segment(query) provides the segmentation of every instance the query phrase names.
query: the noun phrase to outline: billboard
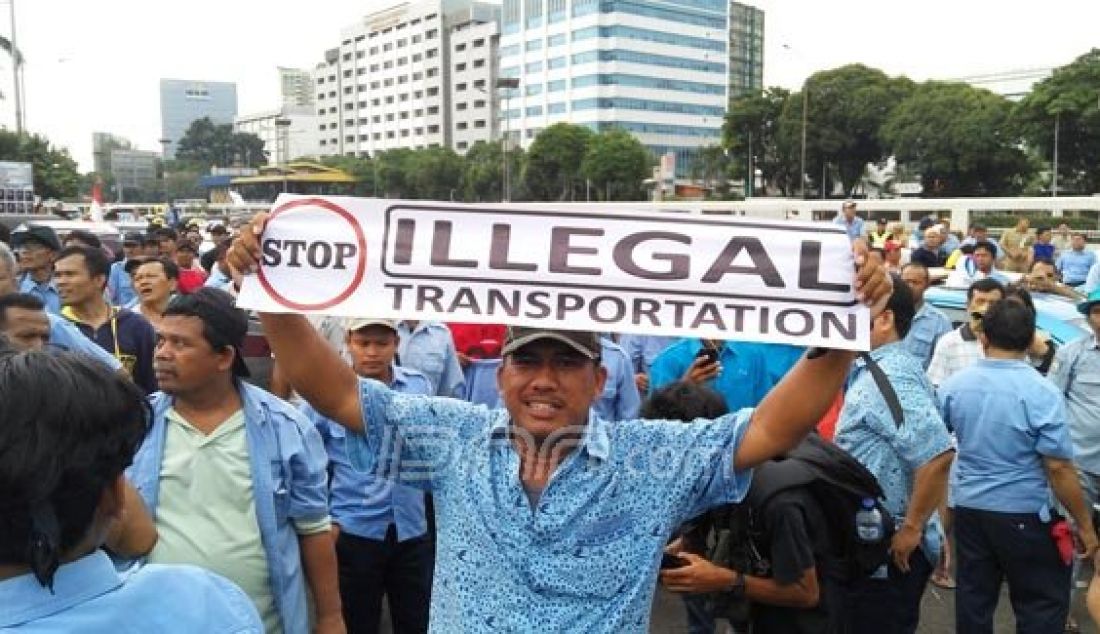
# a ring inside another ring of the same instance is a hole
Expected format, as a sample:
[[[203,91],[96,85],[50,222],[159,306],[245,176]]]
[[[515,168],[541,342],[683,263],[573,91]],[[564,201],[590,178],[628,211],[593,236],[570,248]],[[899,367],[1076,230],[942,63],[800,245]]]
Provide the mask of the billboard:
[[[29,214],[34,212],[34,193],[32,164],[20,162],[0,161],[0,213],[25,213]]]

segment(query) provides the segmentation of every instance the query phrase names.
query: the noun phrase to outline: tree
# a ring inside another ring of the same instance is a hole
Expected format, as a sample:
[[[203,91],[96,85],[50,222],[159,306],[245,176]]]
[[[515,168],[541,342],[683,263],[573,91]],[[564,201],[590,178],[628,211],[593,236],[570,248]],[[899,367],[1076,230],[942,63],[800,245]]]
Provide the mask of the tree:
[[[1054,130],[1056,123],[1059,130],[1059,188],[1074,189],[1082,193],[1100,193],[1100,49],[1095,48],[1067,65],[1056,69],[1050,77],[1036,84],[1028,95],[1016,105],[1015,118],[1025,138],[1044,161],[1052,161],[1054,146]]]
[[[732,101],[723,124],[722,133],[722,146],[730,152],[730,172],[736,178],[743,178],[748,168],[748,152],[751,144],[754,166],[763,173],[765,183],[779,189],[784,195],[788,195],[798,188],[798,156],[792,157],[782,151],[778,136],[782,116],[787,102],[791,100],[791,93],[783,88],[773,87],[759,93],[744,95]]]
[[[653,161],[647,149],[630,133],[620,128],[612,128],[601,132],[590,139],[581,167],[581,174],[596,187],[598,199],[605,201],[618,200],[637,200],[645,198],[642,182],[651,175],[651,168]]]
[[[589,128],[567,123],[557,123],[541,131],[529,148],[522,180],[532,200],[574,200],[583,188],[581,169],[589,144],[594,134]]]
[[[459,191],[463,173],[463,159],[450,149],[436,146],[413,151],[406,165],[406,184],[409,190],[406,195],[413,198],[437,200],[453,200],[456,194],[461,195]]]
[[[723,195],[728,192],[728,181],[731,174],[734,170],[726,149],[721,145],[708,145],[699,149],[691,165],[690,173],[694,180],[702,181],[704,186],[715,192]],[[744,169],[739,172],[743,175]]]
[[[928,82],[917,87],[911,95],[895,108],[881,130],[881,138],[892,150],[898,161],[907,163],[920,172],[924,194],[938,196],[999,196],[1019,194],[1034,170],[1025,153],[1020,149],[1021,141],[1011,122],[1012,104],[1008,99],[963,83]]]
[[[190,162],[204,172],[212,166],[229,166],[233,165],[256,166],[266,165],[268,157],[262,139],[252,133],[234,132],[232,124],[214,124],[208,116],[192,122],[177,145],[176,156],[178,160]]]
[[[807,79],[803,89],[808,91],[806,150],[807,157],[806,170],[812,181],[821,171],[822,166],[831,166],[838,174],[846,192],[851,192],[862,178],[866,164],[881,161],[887,154],[879,136],[879,130],[892,111],[913,89],[913,82],[904,77],[890,78],[881,71],[858,64],[854,64],[816,73]],[[786,99],[780,119],[779,141],[785,161],[790,161],[791,155],[798,156],[801,150],[802,111],[803,104],[801,92]],[[827,184],[818,182],[821,188]]]
[[[500,143],[482,141],[478,141],[466,151],[462,183],[463,199],[470,201],[502,201],[503,173],[503,152]]]
[[[411,170],[413,150],[406,148],[396,148],[378,153],[375,158],[377,173],[376,177],[381,195],[385,197],[406,198],[413,197],[408,181],[408,175]]]
[[[72,199],[78,195],[82,181],[76,162],[69,154],[67,149],[54,147],[45,136],[25,133],[21,134],[0,129],[0,160],[32,163],[35,194],[44,199]]]
[[[378,192],[376,186],[376,172],[377,164],[369,158],[365,158],[339,155],[333,155],[320,158],[320,164],[343,171],[356,179],[352,194],[358,196],[375,196]]]

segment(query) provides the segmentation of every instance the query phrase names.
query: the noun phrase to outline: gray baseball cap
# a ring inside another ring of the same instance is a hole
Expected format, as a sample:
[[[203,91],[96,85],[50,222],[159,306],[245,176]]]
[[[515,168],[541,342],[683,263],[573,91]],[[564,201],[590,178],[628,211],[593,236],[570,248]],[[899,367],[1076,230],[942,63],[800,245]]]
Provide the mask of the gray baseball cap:
[[[502,355],[509,355],[522,347],[539,340],[548,339],[562,343],[592,360],[600,358],[601,347],[597,335],[593,332],[520,327],[510,327],[507,332],[506,340],[502,350]]]

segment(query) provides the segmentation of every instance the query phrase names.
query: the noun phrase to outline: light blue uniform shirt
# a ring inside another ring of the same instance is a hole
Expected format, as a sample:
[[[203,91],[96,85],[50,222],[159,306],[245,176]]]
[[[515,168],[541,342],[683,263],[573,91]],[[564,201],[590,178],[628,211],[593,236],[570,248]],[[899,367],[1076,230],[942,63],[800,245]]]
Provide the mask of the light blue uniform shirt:
[[[29,274],[24,274],[19,281],[19,292],[33,295],[39,298],[45,305],[46,311],[51,314],[60,314],[61,308],[61,300],[55,283],[52,277],[48,282],[42,283],[38,283],[33,280]]]
[[[464,370],[465,386],[464,400],[471,403],[484,405],[491,408],[498,407],[500,402],[499,388],[497,382],[497,371],[502,362],[502,358],[492,358],[490,359],[472,359]]]
[[[940,337],[953,329],[950,319],[939,309],[925,301],[913,317],[908,335],[902,340],[902,347],[921,363],[923,368],[928,369],[936,344]]]
[[[54,576],[53,592],[41,586],[31,573],[0,581],[0,630],[28,633],[63,633],[156,632],[160,634],[191,634],[197,632],[213,634],[263,634],[263,626],[248,596],[236,586],[222,577],[193,566],[177,565],[152,565],[135,567],[122,573],[117,572],[108,555],[100,549],[93,553],[61,566]]]
[[[332,469],[330,484],[330,504],[333,521],[340,526],[341,532],[368,539],[383,540],[390,525],[395,525],[398,542],[423,536],[427,531],[424,491],[354,470],[348,460],[346,449],[347,432],[344,427],[321,415],[306,403],[302,409],[304,415],[316,426],[322,437]],[[432,386],[424,374],[393,365],[393,381],[389,387],[396,392],[407,394],[432,395]]]
[[[1087,296],[1089,294],[1096,290],[1100,289],[1100,262],[1098,262],[1090,268],[1085,282],[1078,290]]]
[[[465,394],[464,375],[458,359],[450,330],[441,322],[420,321],[415,330],[410,330],[407,322],[403,321],[398,324],[399,343],[398,348],[398,358],[400,365],[417,370],[426,375],[434,387],[436,395],[461,399]]]
[[[635,382],[631,360],[623,348],[605,337],[601,337],[601,363],[608,373],[603,392],[593,405],[593,409],[597,415],[608,421],[618,421],[636,418],[642,402]]]
[[[619,339],[619,344],[627,353],[631,359],[633,367],[635,373],[642,373],[649,374],[651,365],[659,354],[679,339],[675,337],[665,336],[630,334],[622,334]]]
[[[1087,280],[1090,270],[1097,262],[1096,253],[1087,249],[1081,251],[1069,250],[1063,252],[1057,261],[1057,269],[1062,275],[1062,281],[1067,284],[1078,284],[1083,283]]]
[[[851,223],[848,223],[843,213],[839,213],[833,220],[833,223],[844,227],[850,240],[854,240],[863,237],[864,233],[864,220],[857,215],[853,219]]]
[[[240,381],[239,387],[245,418],[245,428],[257,521],[268,565],[272,592],[285,632],[308,632],[309,612],[298,538],[292,521],[315,522],[328,518],[327,458],[321,438],[316,429],[291,405],[255,386]],[[126,475],[139,492],[150,513],[155,517],[158,501],[160,474],[166,435],[166,414],[174,400],[168,395],[158,392],[150,396],[153,413],[152,426]]]
[[[788,345],[725,341],[719,350],[719,362],[722,368],[717,377],[706,382],[706,385],[722,395],[731,411],[746,407],[755,407],[802,355],[803,348]],[[649,394],[666,385],[681,380],[694,361],[703,343],[698,339],[682,339],[668,348],[658,356],[651,368]]]
[[[980,359],[975,365],[957,372],[939,386],[938,395],[944,421],[956,432],[958,451],[951,477],[951,498],[954,506],[1005,513],[1039,513],[1050,503],[1051,493],[1043,463],[1043,457],[1072,460],[1073,452],[1063,399],[1057,388],[1022,360]]]
[[[137,299],[137,294],[133,286],[131,276],[124,270],[128,260],[124,259],[111,265],[107,283],[108,289],[108,296],[110,304],[116,306],[126,306]]]
[[[461,401],[397,394],[376,381],[360,380],[365,434],[349,434],[348,455],[355,468],[369,472],[390,461],[378,457],[392,455],[394,437],[400,437],[400,471],[387,475],[432,491],[435,504],[438,546],[430,612],[432,632],[576,632],[597,633],[646,632],[663,547],[674,528],[705,510],[742,499],[751,481],[750,472],[734,472],[733,458],[751,417],[749,409],[710,422],[634,421],[617,425],[591,415],[578,446],[558,467],[534,505],[518,478],[520,460],[508,437],[510,414]]]
[[[896,393],[903,412],[904,422],[899,429],[894,420],[884,397],[862,359],[856,361],[835,430],[834,443],[847,451],[876,477],[885,494],[884,507],[896,517],[904,517],[913,489],[915,471],[952,447],[952,440],[937,410],[933,389],[918,361],[899,342],[882,346],[869,353],[887,376]]]
[[[228,291],[233,282],[232,278],[226,275],[215,265],[204,283],[204,287],[216,288],[216,289]]]
[[[1079,468],[1092,474],[1100,476],[1100,345],[1095,334],[1080,338],[1059,348],[1048,377],[1058,388],[1064,396],[1069,418],[1069,427],[1075,455],[1075,463]]]
[[[49,343],[53,346],[68,351],[84,354],[93,358],[102,363],[114,372],[123,368],[120,361],[82,333],[72,322],[58,315],[47,313],[50,326]]]

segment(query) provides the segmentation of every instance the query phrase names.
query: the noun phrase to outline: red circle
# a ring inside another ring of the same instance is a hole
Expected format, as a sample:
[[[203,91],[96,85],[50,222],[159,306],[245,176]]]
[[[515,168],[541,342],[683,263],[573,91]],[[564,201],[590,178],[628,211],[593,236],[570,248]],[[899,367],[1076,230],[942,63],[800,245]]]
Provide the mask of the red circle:
[[[274,288],[266,277],[262,265],[258,270],[257,275],[261,285],[273,299],[284,306],[297,310],[323,310],[344,301],[353,293],[364,277],[366,268],[366,239],[361,227],[352,214],[346,210],[326,200],[317,198],[308,198],[291,201],[275,209],[270,215],[268,223],[280,214],[291,211],[296,208],[307,206],[321,207],[340,216],[351,225],[359,248],[359,256],[357,260],[357,270],[348,288],[331,300],[310,304],[296,302],[285,297]]]

